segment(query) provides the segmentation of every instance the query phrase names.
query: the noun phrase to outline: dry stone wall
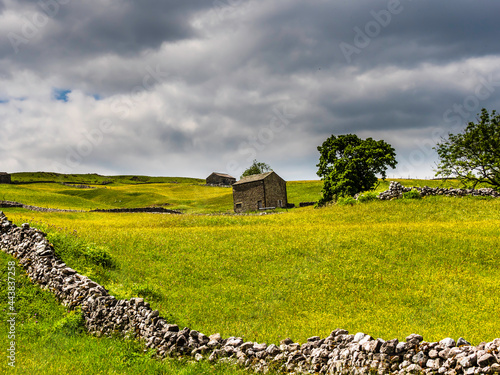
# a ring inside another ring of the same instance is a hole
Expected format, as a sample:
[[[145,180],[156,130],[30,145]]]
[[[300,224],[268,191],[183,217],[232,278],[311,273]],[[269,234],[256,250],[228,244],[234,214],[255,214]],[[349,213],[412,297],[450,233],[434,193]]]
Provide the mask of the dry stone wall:
[[[403,193],[413,190],[418,191],[421,197],[438,195],[447,196],[460,197],[469,195],[470,196],[497,197],[500,197],[500,192],[490,188],[470,189],[448,188],[438,188],[440,187],[433,188],[425,186],[426,187],[405,187],[400,183],[392,180],[390,183],[389,189],[379,194],[379,199],[386,200],[403,197]]]
[[[23,208],[29,210],[41,212],[85,212],[81,210],[79,210],[59,209],[49,208],[39,207],[30,205],[26,205],[18,202],[10,201],[0,201],[0,208],[11,208],[16,207]]]
[[[89,211],[92,212],[96,212],[117,213],[160,213],[177,214],[181,214],[181,212],[177,210],[166,209],[162,207],[145,207],[143,208],[129,208],[107,209],[96,209]]]
[[[181,328],[167,321],[142,298],[132,298],[128,300],[116,300],[105,288],[73,270],[56,256],[44,233],[26,224],[18,227],[10,222],[0,210],[0,248],[18,259],[33,282],[53,292],[61,302],[70,308],[80,306],[89,332],[98,335],[117,333],[130,334],[144,341],[147,347],[156,349],[159,357],[191,357],[195,360],[222,361],[236,364],[258,372],[265,372],[271,369],[284,373],[357,374],[413,374],[417,373],[454,375],[461,374],[500,374],[500,339],[473,346],[461,338],[456,342],[450,337],[437,342],[425,342],[422,336],[415,334],[410,335],[404,341],[375,339],[364,333],[350,334],[344,329],[336,329],[327,338],[310,337],[306,343],[300,344],[288,339],[281,341],[280,345],[251,342],[246,342],[240,337],[222,338],[219,334],[207,335],[188,328]]]
[[[10,201],[0,201],[0,208],[11,208],[16,207],[23,208],[29,210],[41,212],[95,212],[118,213],[155,213],[176,214],[180,214],[183,212],[176,210],[166,209],[162,207],[153,207],[131,208],[104,209],[96,209],[88,211],[81,210],[61,209],[39,207],[30,205],[26,205],[18,202]]]

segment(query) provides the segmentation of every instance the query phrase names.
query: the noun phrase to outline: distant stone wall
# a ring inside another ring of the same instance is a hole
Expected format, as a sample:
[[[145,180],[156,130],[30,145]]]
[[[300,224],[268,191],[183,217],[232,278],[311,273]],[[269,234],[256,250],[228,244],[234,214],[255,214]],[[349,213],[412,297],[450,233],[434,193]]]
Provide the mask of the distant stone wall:
[[[62,185],[76,188],[85,189],[96,189],[96,187],[87,185],[85,184],[73,184],[65,182],[62,182]]]
[[[300,202],[299,205],[299,207],[302,207],[313,206],[318,202]]]
[[[23,204],[18,202],[10,201],[0,201],[0,208],[14,208],[18,207],[22,208],[23,206]]]
[[[417,373],[455,375],[496,374],[500,374],[500,339],[473,346],[461,338],[457,341],[447,338],[438,342],[424,342],[422,336],[415,334],[408,336],[405,341],[376,339],[364,333],[350,334],[346,330],[336,329],[326,339],[314,335],[301,345],[290,339],[281,340],[281,345],[247,342],[238,337],[222,338],[218,333],[209,336],[186,327],[182,329],[161,317],[158,311],[153,309],[141,298],[132,298],[128,300],[116,300],[105,288],[70,268],[56,256],[44,233],[25,224],[20,227],[13,225],[0,210],[0,248],[18,259],[33,282],[53,292],[62,303],[70,308],[80,306],[89,332],[96,335],[109,335],[116,332],[128,333],[144,341],[147,347],[157,349],[157,354],[160,358],[168,356],[190,356],[196,360],[220,361],[233,363],[258,372],[267,372],[270,368],[282,373],[357,374],[413,374]]]
[[[177,214],[183,213],[177,210],[166,209],[162,207],[154,207],[132,208],[103,209],[96,209],[88,211],[79,210],[48,208],[22,204],[22,203],[10,201],[0,201],[0,208],[10,208],[17,207],[40,212],[95,212],[118,213],[154,213]]]
[[[23,208],[29,210],[41,212],[85,212],[81,210],[57,209],[51,208],[37,207],[39,206],[26,205],[18,202],[10,201],[0,201],[0,208],[11,208],[16,207]]]
[[[400,183],[392,180],[390,183],[389,189],[379,194],[379,199],[386,200],[403,197],[403,193],[413,190],[417,190],[422,197],[429,196],[434,196],[438,195],[447,196],[460,197],[470,195],[468,196],[500,197],[500,193],[490,188],[470,189],[448,188],[438,188],[440,187],[433,188],[425,186],[426,187],[405,187]]]
[[[177,210],[166,209],[162,207],[145,207],[143,208],[128,208],[106,209],[97,209],[89,211],[91,212],[96,212],[117,213],[162,213],[177,214],[181,214],[181,212]]]
[[[223,184],[212,184],[206,183],[205,186],[214,187],[220,187],[229,188],[233,187],[231,185]]]

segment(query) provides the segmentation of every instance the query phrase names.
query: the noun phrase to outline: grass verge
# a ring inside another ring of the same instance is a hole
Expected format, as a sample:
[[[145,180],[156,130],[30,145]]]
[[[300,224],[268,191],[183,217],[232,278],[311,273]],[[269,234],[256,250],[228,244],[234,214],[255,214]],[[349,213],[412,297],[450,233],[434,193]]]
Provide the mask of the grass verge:
[[[58,303],[52,294],[32,284],[21,267],[16,266],[16,290],[15,305],[16,311],[15,338],[9,338],[10,326],[8,322],[7,283],[8,263],[15,259],[0,251],[0,312],[3,318],[0,320],[1,344],[4,354],[0,362],[0,373],[9,374],[72,374],[76,375],[101,374],[183,374],[187,375],[204,374],[248,374],[242,370],[224,364],[212,365],[207,362],[193,363],[186,360],[169,359],[162,361],[151,358],[154,352],[146,351],[141,343],[132,339],[103,337],[99,338],[86,334],[82,318],[78,311],[68,311]],[[11,341],[15,341],[15,367],[9,366],[6,351]]]

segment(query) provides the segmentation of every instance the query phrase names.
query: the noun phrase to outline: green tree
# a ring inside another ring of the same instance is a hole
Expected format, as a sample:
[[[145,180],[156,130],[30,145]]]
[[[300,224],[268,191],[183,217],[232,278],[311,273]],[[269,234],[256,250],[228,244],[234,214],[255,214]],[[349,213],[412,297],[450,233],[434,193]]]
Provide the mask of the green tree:
[[[252,165],[246,169],[243,173],[240,178],[246,177],[252,175],[264,173],[271,171],[272,171],[272,168],[267,164],[262,162],[258,162],[254,158]]]
[[[395,151],[389,144],[382,140],[378,141],[368,138],[364,140],[352,134],[338,136],[332,135],[318,147],[320,157],[317,174],[324,182],[321,199],[317,204],[322,205],[339,197],[350,196],[375,188],[378,173],[385,179],[388,166],[395,168],[396,164]]]
[[[485,183],[490,185],[497,190],[500,188],[500,117],[494,109],[490,115],[487,110],[483,108],[478,123],[469,122],[463,132],[455,135],[451,134],[435,147],[440,159],[436,175],[447,178],[458,178],[465,186],[474,187],[479,183]]]

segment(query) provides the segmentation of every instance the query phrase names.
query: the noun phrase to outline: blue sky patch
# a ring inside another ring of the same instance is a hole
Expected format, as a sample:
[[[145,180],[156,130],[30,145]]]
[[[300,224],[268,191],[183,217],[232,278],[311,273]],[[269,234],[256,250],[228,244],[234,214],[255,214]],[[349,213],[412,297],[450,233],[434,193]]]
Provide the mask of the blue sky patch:
[[[53,91],[53,97],[57,100],[67,102],[68,100],[68,94],[71,93],[71,90],[65,89],[60,89],[54,88]]]

